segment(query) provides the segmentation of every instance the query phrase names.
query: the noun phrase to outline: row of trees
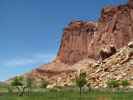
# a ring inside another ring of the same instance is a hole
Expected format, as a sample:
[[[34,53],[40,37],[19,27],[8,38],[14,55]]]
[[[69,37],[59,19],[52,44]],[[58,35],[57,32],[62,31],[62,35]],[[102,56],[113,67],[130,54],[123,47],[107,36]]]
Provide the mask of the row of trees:
[[[34,80],[31,78],[26,78],[19,76],[18,76],[13,79],[8,87],[9,92],[12,92],[12,94],[14,90],[16,94],[17,93],[18,96],[29,95],[31,94],[32,88],[33,86],[34,88],[34,83],[33,85]],[[86,77],[86,73],[83,72],[81,73],[80,74],[76,76],[76,80],[75,83],[76,81],[76,86],[79,87],[80,92],[80,96],[82,93],[82,89],[87,83]],[[47,81],[43,80],[41,83],[40,87],[42,88],[46,88],[49,83]]]
[[[15,88],[17,90],[17,94],[20,96],[21,96],[25,95],[23,94],[30,95],[32,87],[33,87],[33,82],[34,80],[30,78],[25,78],[20,76],[18,77],[19,76],[15,77],[12,81],[10,86],[9,91],[12,91],[12,88]],[[87,83],[87,79],[86,78],[87,76],[85,72],[80,72],[79,75],[76,76],[76,82],[75,80],[76,85],[79,89],[80,93],[81,96],[83,89],[83,88],[86,84],[90,89],[90,85],[91,84]],[[127,80],[117,81],[119,80],[110,80],[107,82],[107,86],[110,88],[116,88],[120,86],[126,87],[130,84],[129,83]],[[40,85],[41,88],[46,88],[49,83],[47,81],[43,80],[41,83],[41,87]]]

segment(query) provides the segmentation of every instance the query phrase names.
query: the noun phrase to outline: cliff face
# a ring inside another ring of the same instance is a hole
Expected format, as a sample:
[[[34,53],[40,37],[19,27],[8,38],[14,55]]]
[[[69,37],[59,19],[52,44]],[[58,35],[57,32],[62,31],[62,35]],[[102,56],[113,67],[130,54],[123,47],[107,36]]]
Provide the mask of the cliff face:
[[[128,78],[133,75],[131,67],[133,65],[129,59],[133,58],[130,54],[131,58],[127,56],[131,49],[133,52],[133,47],[129,48],[130,47],[128,47],[124,49],[120,49],[121,51],[118,50],[116,54],[104,60],[102,65],[100,65],[95,61],[100,59],[97,57],[99,56],[99,52],[101,49],[108,50],[109,47],[113,45],[114,46],[116,50],[125,46],[131,41],[133,41],[133,0],[128,0],[128,4],[124,5],[116,6],[118,7],[112,6],[106,7],[102,9],[101,16],[97,22],[78,21],[74,21],[69,24],[64,30],[59,51],[56,59],[52,62],[46,65],[43,65],[39,68],[34,70],[30,73],[27,74],[28,77],[32,77],[36,79],[37,80],[41,80],[46,79],[51,82],[49,83],[53,86],[58,85],[54,83],[56,83],[60,84],[62,86],[66,85],[70,85],[72,84],[71,79],[72,81],[75,77],[75,73],[79,72],[80,69],[84,70],[88,73],[88,77],[93,78],[89,81],[91,81],[94,86],[94,87],[99,86],[105,86],[106,81],[111,77],[112,79],[116,79],[117,78],[115,76],[117,72],[117,77],[121,77],[119,79],[129,79],[131,78]],[[128,77],[124,76],[123,77],[123,73],[125,73],[130,76]],[[128,62],[121,63],[123,60]],[[127,52],[124,51],[127,50]],[[122,74],[119,73],[122,72]],[[99,66],[101,67],[96,67]],[[105,68],[108,67],[110,68]],[[124,71],[127,70],[129,71]],[[132,83],[133,85],[133,80]],[[133,42],[132,45],[133,46]]]
[[[88,46],[90,43],[90,41],[92,41],[94,37],[94,35],[97,29],[96,24],[97,23],[86,22],[78,21],[74,21],[76,22],[71,22],[68,27],[64,29],[64,31],[61,44],[58,56],[59,56],[59,59],[63,62],[67,64],[72,64],[76,63],[76,62],[88,57],[88,56],[92,57],[91,56],[87,54],[89,54],[88,50]]]
[[[64,31],[61,43],[60,49],[58,53],[58,59],[60,59],[60,61],[66,64],[70,64],[71,65],[81,60],[86,58],[90,58],[97,59],[99,49],[104,48],[108,48],[109,45],[113,45],[117,49],[129,44],[127,43],[133,39],[133,9],[132,4],[133,0],[129,0],[129,3],[126,5],[121,5],[116,7],[114,6],[104,7],[101,13],[101,17],[98,22],[92,22],[78,21],[74,21],[69,24],[68,27],[65,28]]]

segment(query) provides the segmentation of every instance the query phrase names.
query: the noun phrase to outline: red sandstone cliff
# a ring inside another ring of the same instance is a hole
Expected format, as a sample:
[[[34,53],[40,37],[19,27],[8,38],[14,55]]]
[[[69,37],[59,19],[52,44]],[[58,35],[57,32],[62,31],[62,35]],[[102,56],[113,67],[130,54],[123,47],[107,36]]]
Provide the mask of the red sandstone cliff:
[[[59,81],[59,83],[63,82],[63,84],[65,83],[69,83],[70,79],[74,78],[72,74],[80,67],[77,66],[91,66],[91,62],[95,64],[95,60],[97,60],[99,50],[102,48],[107,48],[111,45],[112,45],[117,49],[118,49],[126,45],[131,41],[133,40],[133,0],[129,0],[128,4],[117,6],[112,6],[106,7],[102,9],[101,16],[97,22],[78,21],[74,21],[69,24],[64,30],[59,51],[57,55],[57,56],[56,60],[47,65],[43,65],[39,68],[33,71],[32,73],[28,74],[28,76],[33,77],[39,79],[47,79],[54,83],[58,81]],[[86,60],[82,62],[81,60],[85,60],[84,59]],[[87,60],[85,59],[90,59],[92,60]],[[82,63],[78,62],[81,61]],[[97,72],[95,69],[94,72],[96,71]],[[75,68],[78,67],[77,69]]]
[[[99,49],[108,47],[110,45],[114,45],[117,49],[127,45],[127,43],[133,39],[133,17],[132,0],[129,0],[130,3],[125,5],[121,5],[116,7],[114,6],[104,7],[101,13],[101,17],[98,22],[94,22],[78,21],[71,22],[64,30],[64,31],[59,52],[58,55],[58,59],[62,60],[60,61],[66,64],[73,64],[85,58],[91,58],[95,59],[97,58]]]

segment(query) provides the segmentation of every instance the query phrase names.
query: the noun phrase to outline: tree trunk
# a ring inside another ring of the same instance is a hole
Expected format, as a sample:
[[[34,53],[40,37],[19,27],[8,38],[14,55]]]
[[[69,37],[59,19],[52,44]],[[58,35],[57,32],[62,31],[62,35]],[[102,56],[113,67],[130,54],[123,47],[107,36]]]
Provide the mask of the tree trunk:
[[[26,87],[23,87],[22,92],[21,96],[22,95],[23,96],[25,92]]]
[[[82,93],[82,88],[80,86],[80,97]]]
[[[15,87],[18,89],[18,93],[17,93],[19,97],[21,94],[21,89],[19,87]]]

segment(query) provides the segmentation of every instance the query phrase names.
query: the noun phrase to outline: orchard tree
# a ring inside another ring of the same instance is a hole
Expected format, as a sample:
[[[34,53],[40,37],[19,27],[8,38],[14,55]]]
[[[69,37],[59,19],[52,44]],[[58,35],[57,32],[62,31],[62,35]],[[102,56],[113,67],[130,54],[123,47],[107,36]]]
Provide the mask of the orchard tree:
[[[16,88],[19,96],[21,96],[23,94],[24,86],[24,78],[20,76],[17,76],[12,80],[11,85],[12,86]]]
[[[11,86],[16,88],[18,93],[18,96],[23,96],[26,92],[27,89],[28,95],[30,94],[33,82],[34,81],[30,78],[25,78],[21,76],[18,76],[14,78],[11,83]]]
[[[76,77],[76,84],[79,88],[80,92],[80,97],[82,93],[82,88],[87,84],[86,75],[86,73],[84,72],[79,72],[81,73],[77,76]]]

